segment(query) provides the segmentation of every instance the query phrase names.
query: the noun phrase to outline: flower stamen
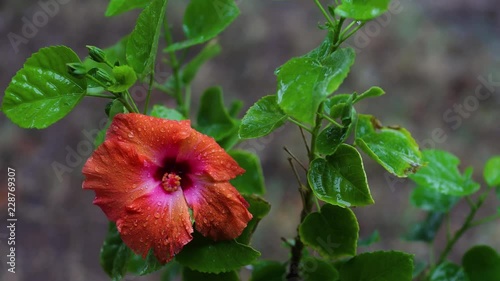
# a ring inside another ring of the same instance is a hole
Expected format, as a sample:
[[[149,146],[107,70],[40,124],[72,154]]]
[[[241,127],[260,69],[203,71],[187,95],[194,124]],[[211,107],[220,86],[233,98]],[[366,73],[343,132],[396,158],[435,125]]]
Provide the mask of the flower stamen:
[[[170,193],[171,192],[177,191],[178,189],[181,185],[181,177],[177,175],[174,173],[165,173],[162,178],[162,180],[161,184],[163,188],[165,191]]]

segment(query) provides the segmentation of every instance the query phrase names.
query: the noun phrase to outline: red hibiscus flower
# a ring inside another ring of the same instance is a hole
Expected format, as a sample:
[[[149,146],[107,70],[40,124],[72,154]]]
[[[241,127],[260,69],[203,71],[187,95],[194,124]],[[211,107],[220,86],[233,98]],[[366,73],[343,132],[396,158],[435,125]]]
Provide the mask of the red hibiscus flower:
[[[173,121],[137,114],[118,114],[114,119],[107,133],[105,142],[95,150],[82,169],[86,178],[83,183],[83,188],[94,190],[96,194],[94,204],[98,205],[110,220],[115,222],[122,239],[134,252],[145,257],[151,249],[160,262],[165,263],[171,260],[192,238],[193,228],[192,219],[198,232],[214,240],[234,239],[240,235],[252,216],[247,209],[249,205],[228,181],[245,172],[213,139],[192,129],[189,121]]]

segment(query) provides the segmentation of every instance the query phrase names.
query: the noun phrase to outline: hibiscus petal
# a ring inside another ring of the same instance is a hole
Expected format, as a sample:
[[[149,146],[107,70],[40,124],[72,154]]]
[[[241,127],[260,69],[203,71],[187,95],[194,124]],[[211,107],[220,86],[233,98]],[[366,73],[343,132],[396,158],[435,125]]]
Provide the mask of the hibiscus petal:
[[[192,174],[199,176],[202,175],[208,175],[215,181],[228,181],[245,172],[231,156],[212,138],[194,130],[193,131],[190,136],[182,142],[179,153],[177,157],[177,161],[182,162],[187,162],[191,165]]]
[[[104,212],[111,221],[116,221],[122,214],[126,206],[153,188],[158,187],[159,183],[152,179],[153,173],[159,168],[146,157],[137,153],[135,147],[127,144],[114,141],[106,141],[97,149],[87,161],[83,168],[82,172],[85,177],[82,188],[94,190],[96,194],[94,204],[100,206]]]
[[[189,136],[195,130],[191,128],[189,120],[181,121],[168,120],[139,114],[130,113],[128,114],[118,114],[114,117],[106,136],[106,140],[113,140],[128,143],[133,145],[138,149],[140,153],[147,156],[158,164],[161,165],[166,157],[176,157],[179,148],[180,142]]]
[[[205,236],[215,240],[226,240],[233,239],[239,236],[252,218],[252,214],[247,209],[249,205],[245,200],[231,184],[227,182],[221,182],[217,183],[199,183],[192,187],[183,191],[189,206],[192,208],[195,221],[196,230]]]
[[[123,241],[128,246],[136,253],[145,258],[152,248],[156,257],[161,263],[168,263],[192,238],[193,228],[190,219],[189,210],[181,189],[168,194],[158,188],[155,192],[143,196],[135,200],[131,205],[126,208],[126,213],[117,222],[117,227]]]

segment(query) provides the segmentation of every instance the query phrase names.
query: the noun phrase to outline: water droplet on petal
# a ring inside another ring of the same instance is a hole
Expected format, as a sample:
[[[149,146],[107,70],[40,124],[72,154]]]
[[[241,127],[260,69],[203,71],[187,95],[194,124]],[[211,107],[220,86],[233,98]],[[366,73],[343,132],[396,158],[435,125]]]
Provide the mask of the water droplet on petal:
[[[154,216],[157,220],[158,219],[160,218],[160,215],[157,211]]]
[[[129,132],[128,135],[128,136],[130,139],[134,138],[134,133],[133,132]]]

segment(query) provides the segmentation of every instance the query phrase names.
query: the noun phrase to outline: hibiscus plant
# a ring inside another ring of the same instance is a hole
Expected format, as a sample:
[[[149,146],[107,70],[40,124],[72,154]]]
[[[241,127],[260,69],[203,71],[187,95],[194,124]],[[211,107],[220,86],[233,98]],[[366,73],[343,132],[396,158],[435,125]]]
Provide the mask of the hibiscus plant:
[[[113,16],[135,9],[142,9],[133,31],[115,45],[107,48],[88,46],[89,54],[83,61],[71,48],[63,46],[46,47],[33,54],[13,78],[3,97],[2,112],[19,127],[43,129],[65,117],[85,97],[109,99],[106,107],[108,122],[95,139],[95,150],[83,167],[83,189],[95,192],[95,202],[110,222],[100,257],[102,267],[112,280],[121,280],[127,275],[143,275],[162,270],[162,280],[240,280],[240,274],[245,271],[252,281],[305,280],[375,281],[444,280],[500,281],[500,257],[494,248],[483,245],[476,246],[464,253],[460,264],[449,261],[448,257],[455,244],[469,228],[498,219],[499,213],[476,220],[475,214],[491,194],[500,190],[500,157],[492,157],[484,167],[484,188],[472,179],[472,167],[460,173],[458,158],[442,150],[421,150],[409,131],[399,126],[383,126],[375,116],[357,113],[355,104],[386,94],[380,87],[345,94],[337,92],[355,60],[355,51],[344,42],[370,21],[386,12],[390,6],[390,0],[336,0],[324,5],[319,0],[309,1],[321,11],[325,38],[317,48],[299,57],[292,58],[276,70],[277,86],[272,95],[263,96],[240,117],[241,102],[226,108],[221,87],[212,87],[203,92],[197,113],[191,110],[191,84],[201,66],[222,51],[215,37],[230,25],[241,12],[233,0],[190,0],[186,7],[183,22],[184,39],[176,42],[172,37],[173,26],[166,19],[168,0],[110,0],[105,16]],[[435,260],[417,261],[412,254],[394,250],[369,252],[357,248],[375,243],[379,238],[377,232],[367,239],[358,239],[360,227],[352,208],[374,205],[360,151],[386,169],[389,180],[409,177],[417,186],[412,192],[411,203],[428,212],[427,218],[408,233],[407,239],[433,244],[438,230],[460,200],[468,200],[470,210],[459,230],[450,230],[444,249]],[[259,159],[255,154],[235,147],[246,139],[261,138],[288,122],[295,126],[308,158],[305,162],[287,148],[291,175],[297,179],[298,195],[302,200],[296,237],[270,237],[290,250],[289,259],[278,261],[260,259],[260,252],[250,244],[259,223],[271,210],[265,199],[264,181]],[[134,99],[129,90],[138,82],[147,84],[147,96],[142,100]],[[165,98],[175,101],[176,106],[150,105],[150,96],[162,92]],[[165,82],[157,79],[156,66],[163,62],[172,70]],[[188,61],[183,55],[187,51],[200,51]]]

